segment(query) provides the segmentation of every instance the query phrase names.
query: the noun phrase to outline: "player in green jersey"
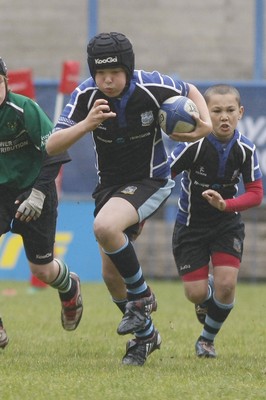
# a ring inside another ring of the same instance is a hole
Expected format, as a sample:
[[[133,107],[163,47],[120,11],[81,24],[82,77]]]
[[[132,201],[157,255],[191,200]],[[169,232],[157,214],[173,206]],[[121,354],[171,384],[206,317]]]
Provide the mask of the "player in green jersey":
[[[83,309],[79,277],[74,272],[70,272],[68,266],[60,260],[54,258],[54,248],[58,202],[55,181],[62,164],[71,160],[66,152],[54,157],[48,156],[45,150],[45,143],[53,128],[52,123],[43,110],[32,100],[24,96],[11,92],[8,88],[7,68],[5,62],[0,57],[0,236],[10,231],[17,234],[21,235],[27,259],[32,274],[42,281],[58,290],[62,306],[61,315],[61,320],[63,328],[69,331],[76,329],[80,321]],[[4,349],[8,342],[8,337],[0,317],[0,348]]]

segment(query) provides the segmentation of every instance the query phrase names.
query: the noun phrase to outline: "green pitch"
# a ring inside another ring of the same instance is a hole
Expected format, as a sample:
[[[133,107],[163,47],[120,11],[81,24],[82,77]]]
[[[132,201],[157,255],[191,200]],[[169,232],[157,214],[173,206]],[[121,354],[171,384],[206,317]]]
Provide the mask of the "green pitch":
[[[266,284],[238,284],[236,305],[218,336],[216,340],[217,359],[197,359],[194,354],[194,344],[201,331],[201,326],[194,315],[194,307],[184,298],[182,286],[179,282],[150,282],[157,296],[159,306],[157,312],[153,314],[153,319],[161,334],[163,341],[160,351],[154,352],[143,367],[130,367],[121,365],[121,359],[124,353],[126,341],[132,336],[119,337],[115,332],[121,317],[119,310],[111,302],[109,294],[102,283],[96,284],[82,284],[84,307],[83,319],[76,331],[66,332],[61,328],[60,317],[60,305],[57,292],[50,288],[41,290],[33,294],[28,293],[28,283],[0,282],[0,309],[10,341],[6,349],[0,352],[0,398],[4,400],[131,400],[135,399],[166,400],[214,400],[218,399],[235,400],[266,399]]]

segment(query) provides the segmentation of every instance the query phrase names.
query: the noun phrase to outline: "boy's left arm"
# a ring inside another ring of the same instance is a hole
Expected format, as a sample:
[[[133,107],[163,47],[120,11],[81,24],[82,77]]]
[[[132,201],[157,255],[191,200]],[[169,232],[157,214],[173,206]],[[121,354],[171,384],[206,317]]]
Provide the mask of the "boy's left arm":
[[[261,204],[263,197],[263,186],[262,179],[260,179],[255,181],[251,182],[245,184],[245,193],[235,198],[229,199],[223,199],[221,195],[217,192],[211,189],[209,189],[203,192],[202,195],[209,203],[211,205],[221,211],[228,212],[238,212],[246,210],[253,207],[258,206]]]

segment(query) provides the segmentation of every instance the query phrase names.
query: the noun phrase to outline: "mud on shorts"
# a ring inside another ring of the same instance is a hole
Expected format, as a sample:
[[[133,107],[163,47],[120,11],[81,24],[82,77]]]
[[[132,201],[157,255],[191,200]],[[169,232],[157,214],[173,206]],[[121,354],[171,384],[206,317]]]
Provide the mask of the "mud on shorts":
[[[134,240],[141,232],[145,220],[154,214],[164,203],[170,195],[175,183],[172,179],[168,179],[146,178],[138,181],[133,181],[127,184],[114,186],[106,188],[102,188],[100,184],[97,186],[92,196],[95,200],[95,205],[94,216],[96,216],[105,203],[112,197],[119,197],[126,200],[137,210],[139,217],[139,223],[127,228],[125,232],[128,236],[130,240]]]
[[[229,254],[237,258],[241,261],[243,252],[243,245],[245,234],[245,230],[244,225],[239,214],[232,219],[223,220],[212,227],[188,226],[176,222],[173,233],[172,242],[172,249],[177,269],[180,276],[183,276],[204,266],[209,264],[212,254],[217,252]]]

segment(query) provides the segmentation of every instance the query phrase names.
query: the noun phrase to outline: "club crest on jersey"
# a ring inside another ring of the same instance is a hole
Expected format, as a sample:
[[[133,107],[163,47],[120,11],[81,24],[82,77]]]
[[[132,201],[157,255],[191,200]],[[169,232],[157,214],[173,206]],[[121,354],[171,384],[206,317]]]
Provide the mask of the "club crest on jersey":
[[[145,112],[141,114],[141,118],[142,126],[147,126],[151,125],[151,124],[154,120],[153,114],[152,111],[148,111],[146,112]]]
[[[129,186],[127,187],[121,191],[121,193],[129,195],[133,195],[137,189],[137,187],[135,186]]]
[[[18,126],[17,122],[7,122],[7,126],[11,131],[15,131],[17,128],[17,124]]]

